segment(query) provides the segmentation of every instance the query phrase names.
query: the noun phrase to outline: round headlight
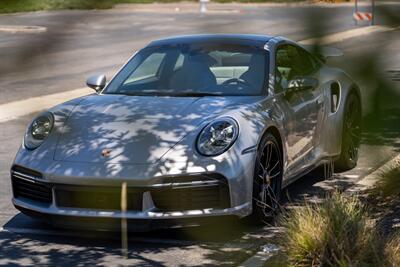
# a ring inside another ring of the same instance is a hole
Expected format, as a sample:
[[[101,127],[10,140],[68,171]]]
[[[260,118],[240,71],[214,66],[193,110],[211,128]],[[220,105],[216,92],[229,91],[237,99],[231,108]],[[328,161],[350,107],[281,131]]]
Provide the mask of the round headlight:
[[[34,149],[41,145],[50,133],[53,127],[54,122],[54,118],[51,112],[46,112],[36,117],[38,118],[34,119],[27,129],[24,139],[24,146],[28,149]]]
[[[238,125],[236,121],[230,118],[220,118],[208,124],[201,132],[197,140],[197,148],[200,154],[207,156],[215,156],[221,154],[229,149],[230,147],[235,141],[238,135],[239,129]]]

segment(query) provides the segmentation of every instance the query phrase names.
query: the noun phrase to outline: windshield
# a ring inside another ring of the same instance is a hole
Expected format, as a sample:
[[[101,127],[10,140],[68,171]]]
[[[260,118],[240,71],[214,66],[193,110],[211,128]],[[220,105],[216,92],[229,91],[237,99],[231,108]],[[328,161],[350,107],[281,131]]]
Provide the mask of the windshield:
[[[233,95],[261,95],[264,87],[268,63],[268,52],[256,47],[242,45],[212,44],[183,44],[146,48],[137,53],[112,81],[103,93],[110,94],[141,95],[193,96],[212,95],[222,96]]]

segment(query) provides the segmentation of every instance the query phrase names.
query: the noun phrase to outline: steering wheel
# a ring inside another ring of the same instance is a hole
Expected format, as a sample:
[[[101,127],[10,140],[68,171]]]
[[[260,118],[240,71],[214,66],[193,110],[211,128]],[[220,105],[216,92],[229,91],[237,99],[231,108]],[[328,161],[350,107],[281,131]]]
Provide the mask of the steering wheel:
[[[251,86],[251,84],[245,80],[240,78],[233,78],[229,79],[225,81],[220,85],[225,86],[227,86],[233,84],[249,86]]]

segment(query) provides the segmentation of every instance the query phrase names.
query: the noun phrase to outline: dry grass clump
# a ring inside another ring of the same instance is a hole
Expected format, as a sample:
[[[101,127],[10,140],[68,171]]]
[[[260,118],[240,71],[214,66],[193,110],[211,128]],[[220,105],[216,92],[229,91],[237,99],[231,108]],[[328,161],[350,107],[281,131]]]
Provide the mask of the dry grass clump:
[[[378,195],[384,197],[400,197],[400,162],[393,167],[387,170],[380,174],[380,178],[373,190],[373,194]]]
[[[386,244],[385,247],[385,255],[388,262],[389,266],[398,267],[400,267],[400,231],[394,235],[393,236]]]
[[[345,197],[336,193],[327,198],[320,204],[307,204],[303,207],[294,209],[288,212],[282,217],[281,222],[287,231],[284,240],[283,245],[285,249],[291,266],[385,266],[381,240],[374,229],[368,224],[368,219],[367,212],[357,198],[353,197]]]

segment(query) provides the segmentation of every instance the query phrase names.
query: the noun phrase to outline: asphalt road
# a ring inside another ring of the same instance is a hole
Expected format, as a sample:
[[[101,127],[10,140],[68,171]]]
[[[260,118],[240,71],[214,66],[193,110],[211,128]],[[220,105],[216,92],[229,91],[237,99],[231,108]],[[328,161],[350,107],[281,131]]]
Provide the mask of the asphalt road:
[[[234,33],[255,33],[286,36],[295,40],[301,40],[357,28],[352,20],[352,8],[346,5],[337,7],[231,5],[213,6],[214,10],[205,15],[200,15],[187,6],[172,5],[163,8],[151,6],[140,8],[125,5],[113,10],[99,11],[73,11],[39,12],[10,15],[0,15],[0,25],[33,25],[47,27],[47,33],[16,33],[0,32],[0,104],[36,96],[66,91],[82,87],[87,74],[103,72],[111,76],[132,53],[153,39],[172,35],[215,32]],[[271,241],[278,230],[272,227],[250,227],[235,221],[218,221],[215,225],[179,230],[166,230],[140,234],[129,234],[129,260],[121,258],[119,233],[102,233],[66,231],[52,228],[18,213],[11,205],[11,190],[9,176],[9,167],[20,144],[26,125],[35,114],[31,114],[5,123],[0,123],[0,228],[0,265],[38,265],[42,264],[57,265],[126,265],[168,266],[233,265],[244,260],[263,244]],[[322,192],[337,186],[347,188],[400,152],[399,133],[389,126],[400,122],[397,118],[388,118],[385,123],[375,126],[385,132],[371,130],[364,135],[359,166],[350,172],[338,175],[333,180],[325,181],[317,175],[309,175],[290,186],[287,190],[291,200],[307,198],[318,198]],[[361,83],[366,101],[373,95],[381,84],[372,84],[360,70],[366,64],[365,58],[372,60],[376,69],[383,73],[387,70],[400,70],[400,56],[398,50],[400,42],[398,29],[384,33],[377,33],[337,42],[333,45],[344,50],[345,57],[333,60],[331,64],[343,67]],[[378,101],[386,106],[397,105],[395,93],[384,94]],[[400,25],[383,17],[384,10],[378,7],[377,23],[395,27]],[[389,12],[399,13],[400,5],[392,5]],[[392,83],[388,87],[399,91],[398,83]],[[176,6],[180,7],[181,11],[175,11]]]

